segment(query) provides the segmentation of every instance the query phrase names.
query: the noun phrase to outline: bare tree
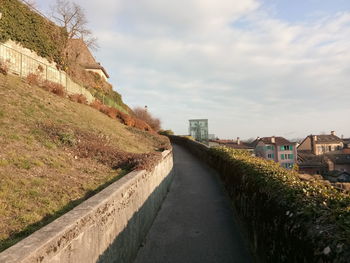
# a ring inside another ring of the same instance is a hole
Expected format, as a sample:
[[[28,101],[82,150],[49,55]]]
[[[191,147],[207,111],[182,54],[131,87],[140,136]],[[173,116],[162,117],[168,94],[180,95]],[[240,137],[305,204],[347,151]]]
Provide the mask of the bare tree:
[[[149,112],[146,106],[145,108],[139,107],[137,107],[133,109],[133,110],[135,117],[144,121],[151,126],[152,129],[157,132],[161,129],[161,121],[157,118],[153,117]]]
[[[69,39],[78,38],[82,39],[89,48],[94,49],[98,49],[97,38],[93,36],[91,31],[88,27],[88,21],[84,12],[81,6],[73,2],[66,0],[56,0],[56,4],[51,7],[51,16],[59,25],[63,27],[67,30]]]

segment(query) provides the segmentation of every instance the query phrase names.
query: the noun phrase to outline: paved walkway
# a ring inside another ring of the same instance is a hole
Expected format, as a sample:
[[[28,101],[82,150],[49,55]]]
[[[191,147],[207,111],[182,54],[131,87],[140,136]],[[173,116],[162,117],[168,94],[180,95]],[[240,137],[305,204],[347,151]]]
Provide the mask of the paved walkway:
[[[222,188],[217,179],[214,172],[183,148],[177,145],[173,145],[174,151],[174,159],[175,177],[167,197],[164,202],[148,234],[144,245],[140,250],[134,263],[214,263],[243,262],[252,262],[250,255],[246,248],[234,219],[232,213],[228,199],[224,193]]]

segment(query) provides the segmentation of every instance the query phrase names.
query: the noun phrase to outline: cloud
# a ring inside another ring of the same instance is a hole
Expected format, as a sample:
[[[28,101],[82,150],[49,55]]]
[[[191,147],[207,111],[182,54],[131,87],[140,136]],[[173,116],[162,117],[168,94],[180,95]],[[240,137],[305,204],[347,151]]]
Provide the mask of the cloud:
[[[287,135],[293,133],[297,136],[303,136],[315,132],[332,129],[342,133],[350,134],[350,126],[343,125],[349,113],[350,90],[348,87],[350,67],[348,62],[350,58],[350,12],[343,12],[318,16],[313,19],[295,22],[275,18],[261,1],[253,0],[186,0],[171,1],[153,0],[142,0],[136,1],[118,0],[78,1],[86,9],[93,28],[99,39],[101,48],[97,55],[112,77],[111,82],[131,106],[148,105],[152,113],[162,118],[164,128],[172,128],[178,133],[187,133],[188,118],[209,118],[211,132],[223,137],[251,137],[266,135]]]

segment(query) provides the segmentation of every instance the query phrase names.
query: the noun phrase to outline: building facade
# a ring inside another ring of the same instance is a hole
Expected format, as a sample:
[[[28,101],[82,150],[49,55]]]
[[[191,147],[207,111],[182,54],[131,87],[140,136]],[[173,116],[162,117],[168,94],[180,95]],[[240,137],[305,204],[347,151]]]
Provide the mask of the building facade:
[[[296,144],[282,137],[277,137],[273,136],[271,137],[265,137],[256,139],[253,143],[254,147],[255,145],[254,151],[256,156],[269,160],[272,160],[279,163],[283,167],[287,169],[292,169],[297,161],[297,153]]]
[[[208,143],[209,138],[208,127],[208,119],[191,119],[193,120],[189,120],[189,135],[193,137],[195,140]]]
[[[341,150],[344,146],[343,140],[337,136],[336,136],[334,131],[332,131],[331,134],[327,135],[310,135],[305,138],[298,147],[298,151],[310,152],[311,153],[315,155],[321,155],[330,152],[334,151]]]

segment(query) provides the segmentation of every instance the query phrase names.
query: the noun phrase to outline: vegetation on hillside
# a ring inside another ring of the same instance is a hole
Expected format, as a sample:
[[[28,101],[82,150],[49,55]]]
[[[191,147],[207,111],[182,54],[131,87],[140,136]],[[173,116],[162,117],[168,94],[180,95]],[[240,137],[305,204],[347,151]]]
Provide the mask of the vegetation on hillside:
[[[161,128],[161,120],[153,116],[152,115],[147,109],[148,108],[137,107],[133,109],[133,115],[137,118],[146,122],[154,131],[158,132]]]
[[[4,249],[43,225],[51,221],[103,187],[116,180],[132,169],[149,169],[160,159],[160,151],[170,147],[167,138],[158,135],[121,124],[117,119],[113,119],[87,105],[74,102],[38,87],[29,85],[26,81],[17,77],[0,75],[0,226],[0,250]]]
[[[62,56],[62,52],[66,44],[67,36],[67,32],[62,28],[29,9],[26,5],[16,0],[0,0],[0,12],[2,13],[2,17],[0,20],[0,42],[4,42],[11,39],[12,40],[18,42],[27,48],[34,51],[39,55],[46,58],[50,61],[55,61],[59,66],[63,66],[64,62]]]
[[[28,6],[17,0],[0,0],[0,10],[2,17],[0,20],[0,43],[5,42],[10,39],[19,43],[26,48],[34,51],[39,55],[51,61],[56,62],[59,68],[65,70],[74,81],[86,88],[98,99],[108,106],[113,107],[128,114],[132,112],[130,108],[123,102],[120,94],[112,89],[112,85],[105,81],[97,74],[92,72],[88,72],[77,63],[67,60],[64,53],[68,39],[68,34],[65,28],[58,26],[49,20],[43,17],[32,10]]]

